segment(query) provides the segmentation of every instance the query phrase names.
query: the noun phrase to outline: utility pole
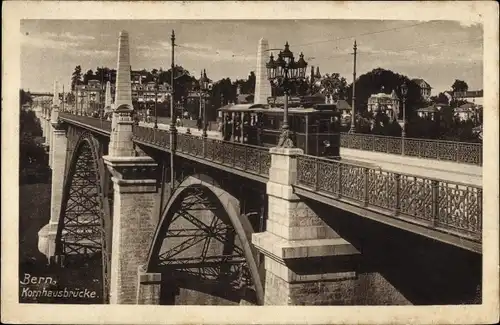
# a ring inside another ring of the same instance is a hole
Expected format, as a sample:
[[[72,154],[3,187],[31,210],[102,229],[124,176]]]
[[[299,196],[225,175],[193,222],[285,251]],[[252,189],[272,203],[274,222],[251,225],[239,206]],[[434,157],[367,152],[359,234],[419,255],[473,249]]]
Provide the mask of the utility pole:
[[[62,112],[64,112],[65,106],[65,94],[64,89],[64,85],[63,83],[62,92]]]
[[[171,39],[171,96],[170,100],[171,116],[170,130],[171,136],[171,143],[170,166],[170,183],[171,193],[174,193],[175,187],[175,179],[174,162],[174,158],[176,147],[176,136],[177,132],[175,124],[176,118],[175,114],[174,101],[175,88],[174,85],[174,79],[175,67],[174,63],[175,35],[174,30],[172,30]]]
[[[349,133],[355,133],[355,92],[356,72],[356,64],[357,46],[356,39],[354,42],[353,50],[354,50],[353,54],[354,58],[353,69],[353,79],[352,96],[352,100],[351,119],[351,124],[350,128]]]

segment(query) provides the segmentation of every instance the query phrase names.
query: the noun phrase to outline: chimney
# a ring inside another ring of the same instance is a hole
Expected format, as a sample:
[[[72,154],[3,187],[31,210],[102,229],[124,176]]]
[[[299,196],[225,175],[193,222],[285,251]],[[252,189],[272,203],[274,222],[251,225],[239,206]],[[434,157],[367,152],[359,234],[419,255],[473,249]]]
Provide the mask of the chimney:
[[[267,99],[272,96],[271,91],[271,86],[270,82],[267,77],[267,73],[266,64],[269,59],[269,54],[268,49],[269,47],[267,39],[261,38],[258,45],[257,59],[256,76],[256,81],[254,97],[254,104],[267,104]]]

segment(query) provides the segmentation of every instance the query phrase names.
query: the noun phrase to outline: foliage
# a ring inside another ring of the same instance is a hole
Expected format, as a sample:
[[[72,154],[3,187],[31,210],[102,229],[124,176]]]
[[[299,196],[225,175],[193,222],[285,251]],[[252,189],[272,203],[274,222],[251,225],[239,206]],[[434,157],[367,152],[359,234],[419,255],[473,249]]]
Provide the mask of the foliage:
[[[366,110],[369,97],[373,94],[382,92],[387,93],[391,93],[393,89],[399,98],[402,98],[401,89],[401,85],[406,82],[408,89],[406,100],[406,115],[409,120],[415,116],[415,110],[423,104],[423,100],[420,94],[420,90],[418,85],[407,77],[382,68],[378,68],[360,76],[356,81],[356,111],[361,112]],[[350,84],[347,90],[347,95],[349,103],[352,99],[352,84]]]
[[[335,99],[346,99],[348,96],[348,87],[347,82],[345,78],[340,76],[340,74],[336,73],[327,74],[316,84],[310,86],[310,92],[313,94],[318,92],[324,94],[333,94]]]
[[[436,96],[431,96],[430,99],[432,103],[439,104],[446,104],[446,105],[450,104],[449,102],[449,98],[442,92],[441,92]]]
[[[465,81],[457,79],[456,79],[452,86],[451,87],[454,93],[455,92],[464,92],[468,90],[468,85]]]
[[[27,92],[22,89],[20,89],[20,95],[19,93],[20,103],[20,107],[21,107],[25,104],[31,104],[33,101],[31,96],[29,92]]]
[[[74,91],[75,91],[75,86],[81,84],[82,80],[82,70],[80,65],[79,65],[77,66],[76,66],[71,78],[71,90]]]
[[[33,181],[41,176],[47,176],[48,171],[47,160],[47,155],[40,142],[42,132],[40,124],[33,111],[20,110],[20,179],[21,183]]]

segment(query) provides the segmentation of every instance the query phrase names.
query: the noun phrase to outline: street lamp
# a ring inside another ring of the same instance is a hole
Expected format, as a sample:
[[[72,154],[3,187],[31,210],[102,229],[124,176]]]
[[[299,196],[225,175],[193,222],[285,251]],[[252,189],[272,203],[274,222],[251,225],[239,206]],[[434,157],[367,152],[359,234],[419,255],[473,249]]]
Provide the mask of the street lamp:
[[[272,53],[270,57],[270,60],[266,65],[269,80],[275,85],[281,88],[283,88],[285,97],[284,104],[284,115],[282,129],[278,143],[278,147],[289,148],[293,148],[293,141],[290,139],[288,121],[288,96],[293,82],[297,80],[305,80],[305,78],[307,63],[304,59],[302,53],[300,54],[300,58],[296,63],[293,54],[289,49],[289,45],[287,41],[284,50],[279,52],[276,62]]]
[[[406,100],[408,89],[406,82],[404,82],[401,87],[401,92],[403,99],[403,112],[402,131],[402,152],[404,155],[404,139],[406,135],[406,117],[405,119],[406,112],[405,114],[406,108]]]
[[[205,69],[204,69],[199,81],[200,91],[200,103],[202,103],[203,113],[203,137],[207,137],[207,126],[206,109],[206,105],[205,101],[206,93],[207,91],[211,90],[211,84],[209,83],[209,79],[207,78]]]
[[[157,129],[158,127],[158,122],[157,105],[157,100],[159,87],[158,82],[158,75],[156,75],[152,78],[154,78],[155,86],[155,104],[154,102],[155,120],[154,129]]]

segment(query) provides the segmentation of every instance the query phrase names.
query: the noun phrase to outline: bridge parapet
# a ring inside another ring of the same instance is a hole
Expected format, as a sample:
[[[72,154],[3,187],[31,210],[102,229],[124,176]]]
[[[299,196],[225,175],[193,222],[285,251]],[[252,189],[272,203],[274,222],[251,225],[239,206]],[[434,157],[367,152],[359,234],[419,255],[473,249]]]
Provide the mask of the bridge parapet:
[[[310,156],[302,155],[297,157],[297,181],[294,187],[304,190],[313,196],[322,196],[338,201],[343,201],[360,206],[367,210],[382,212],[388,216],[417,224],[475,242],[481,242],[482,230],[482,188],[461,183],[427,178],[415,175],[395,173],[369,167]],[[310,196],[303,191],[304,195]]]
[[[379,152],[384,153],[439,160],[478,165],[482,165],[482,144],[439,140],[408,138],[404,138],[385,136],[380,136],[369,134],[355,134],[342,133],[340,138],[341,146],[345,148]]]
[[[375,218],[373,214],[390,219],[387,223],[394,222],[417,225],[425,229],[431,229],[443,234],[448,234],[454,238],[444,240],[462,247],[467,243],[466,248],[481,253],[482,219],[482,188],[475,186],[414,175],[391,172],[359,165],[299,154],[297,159],[298,169],[297,181],[294,185],[294,191],[302,195],[336,207],[341,202],[345,203],[342,208],[361,208],[365,216],[381,221],[379,217]],[[257,177],[261,181],[267,181],[271,164],[271,155],[267,148],[253,146],[185,134],[176,133],[177,155],[235,173],[243,173],[247,177]],[[134,142],[161,150],[170,151],[170,132],[165,130],[134,126]],[[62,119],[102,134],[109,134],[111,126],[110,122],[95,118],[59,113]],[[430,236],[427,230],[422,230],[423,235]],[[401,138],[394,138],[401,144]],[[359,138],[365,135],[355,135]]]

